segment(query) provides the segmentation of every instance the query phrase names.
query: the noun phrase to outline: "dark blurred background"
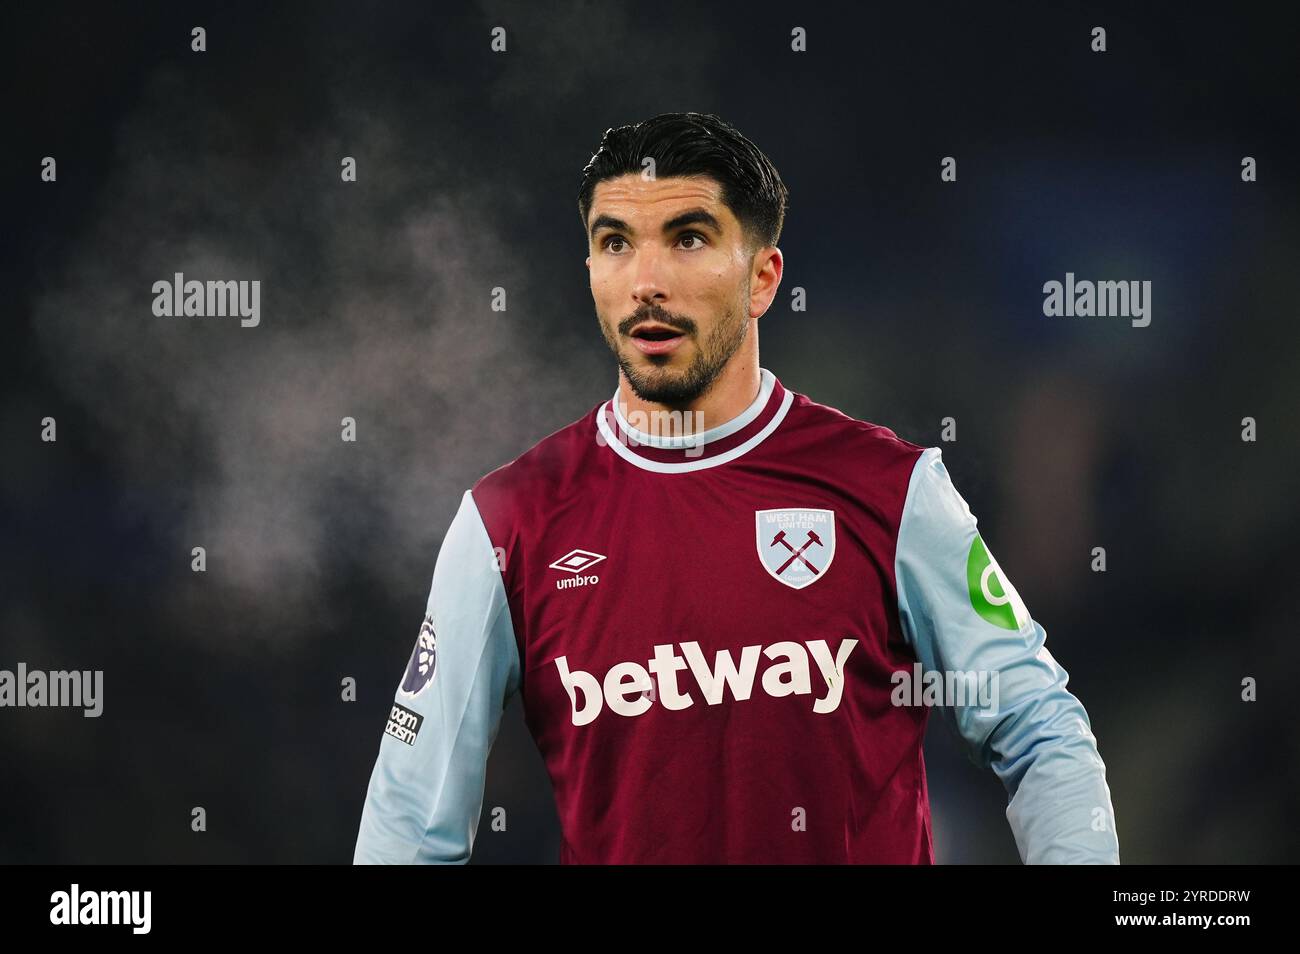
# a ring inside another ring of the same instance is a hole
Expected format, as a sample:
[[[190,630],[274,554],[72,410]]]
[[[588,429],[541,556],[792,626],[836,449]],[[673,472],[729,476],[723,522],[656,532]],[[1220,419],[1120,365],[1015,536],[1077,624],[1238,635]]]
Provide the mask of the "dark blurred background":
[[[438,546],[465,487],[612,394],[616,371],[596,327],[575,200],[579,174],[606,128],[676,110],[718,112],[770,155],[790,190],[782,293],[761,323],[762,361],[790,387],[921,444],[939,445],[942,418],[957,418],[957,441],[941,444],[952,476],[1087,708],[1108,770],[1124,863],[1296,861],[1300,731],[1280,703],[1296,690],[1300,207],[1295,13],[1277,7],[923,6],[603,3],[27,5],[7,7],[2,404],[0,668],[104,669],[104,711],[0,708],[0,862],[348,862],[387,710],[420,625]],[[936,712],[925,744],[939,862],[1018,862],[1000,782],[966,762]],[[508,832],[480,828],[474,863],[558,860],[558,829],[548,779],[515,700],[491,759],[485,805],[507,808]],[[154,318],[151,284],[174,274],[262,281],[261,321]],[[1044,317],[1042,284],[1076,278],[1152,281],[1152,321]],[[939,182],[941,157],[957,158],[958,182]],[[340,182],[341,157],[356,157],[359,181]],[[57,158],[58,182],[40,182],[41,157]],[[58,443],[40,441],[42,417],[57,418]],[[790,52],[792,28],[807,28],[808,53]],[[192,26],[207,29],[207,53],[190,52]],[[339,440],[341,417],[357,419],[357,443]],[[208,831],[190,832],[191,807],[207,809]],[[1106,27],[1108,52],[1090,51],[1092,27]],[[195,545],[207,547],[207,573],[189,570]],[[1244,677],[1258,679],[1258,703],[1240,701]],[[1241,157],[1257,159],[1258,182],[1241,181]],[[1258,441],[1241,441],[1244,416],[1258,420]],[[490,51],[495,26],[506,28],[508,52]],[[1090,570],[1094,546],[1106,547],[1107,572]],[[508,290],[508,312],[490,310],[496,286]],[[808,311],[790,310],[794,287],[807,289]],[[340,701],[343,678],[356,678],[357,701]]]

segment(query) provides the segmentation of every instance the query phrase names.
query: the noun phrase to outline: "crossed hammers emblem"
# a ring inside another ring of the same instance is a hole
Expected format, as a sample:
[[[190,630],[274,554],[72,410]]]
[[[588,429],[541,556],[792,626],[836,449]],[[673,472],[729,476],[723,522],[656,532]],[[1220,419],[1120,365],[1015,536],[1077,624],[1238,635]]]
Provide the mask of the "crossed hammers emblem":
[[[824,547],[822,540],[813,530],[806,530],[808,538],[797,550],[787,541],[785,531],[780,529],[771,542],[769,546],[783,545],[793,554],[774,573],[779,576],[798,559],[816,576],[820,571],[802,554],[813,544]]]

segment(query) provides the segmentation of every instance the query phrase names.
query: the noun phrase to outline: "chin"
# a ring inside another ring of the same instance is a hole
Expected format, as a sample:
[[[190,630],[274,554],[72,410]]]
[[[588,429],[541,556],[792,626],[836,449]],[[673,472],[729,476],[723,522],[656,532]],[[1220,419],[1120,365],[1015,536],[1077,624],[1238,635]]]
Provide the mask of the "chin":
[[[682,360],[676,355],[652,356],[637,354],[629,361],[629,366],[634,374],[647,383],[656,385],[683,380],[686,376],[689,362]]]
[[[633,367],[634,374],[628,375],[629,382],[635,394],[644,400],[673,405],[692,401],[698,398],[704,389],[691,384],[687,370],[672,370],[657,365],[648,367]]]

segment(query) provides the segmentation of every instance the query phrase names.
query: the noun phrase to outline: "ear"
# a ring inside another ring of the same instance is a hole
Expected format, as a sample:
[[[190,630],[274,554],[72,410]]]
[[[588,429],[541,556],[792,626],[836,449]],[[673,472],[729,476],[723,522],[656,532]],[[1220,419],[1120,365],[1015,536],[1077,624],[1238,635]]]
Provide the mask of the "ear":
[[[783,272],[783,257],[780,249],[773,245],[760,250],[755,264],[762,262],[753,276],[751,284],[750,311],[753,318],[761,317],[770,307],[776,295]]]
[[[591,263],[591,257],[587,255],[586,261],[585,259],[586,266],[589,270],[590,269]]]

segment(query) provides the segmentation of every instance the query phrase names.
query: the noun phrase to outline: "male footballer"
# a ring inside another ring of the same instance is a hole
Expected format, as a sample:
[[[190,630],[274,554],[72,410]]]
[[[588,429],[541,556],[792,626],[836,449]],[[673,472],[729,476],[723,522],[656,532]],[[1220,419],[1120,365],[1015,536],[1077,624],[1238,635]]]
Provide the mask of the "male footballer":
[[[935,447],[924,448],[788,389],[759,361],[758,322],[776,297],[784,266],[779,241],[788,191],[766,155],[713,114],[676,113],[609,130],[584,171],[577,202],[590,249],[587,264],[598,323],[620,369],[613,397],[477,482],[464,495],[437,557],[424,623],[396,694],[366,797],[354,859],[358,863],[465,863],[470,857],[483,801],[486,763],[505,705],[516,692],[550,776],[562,830],[560,863],[934,863],[923,749],[929,706],[938,702],[976,764],[992,767],[1010,795],[1006,815],[1025,863],[1119,863],[1113,808],[1089,718],[1045,644],[1046,635],[994,559]]]

